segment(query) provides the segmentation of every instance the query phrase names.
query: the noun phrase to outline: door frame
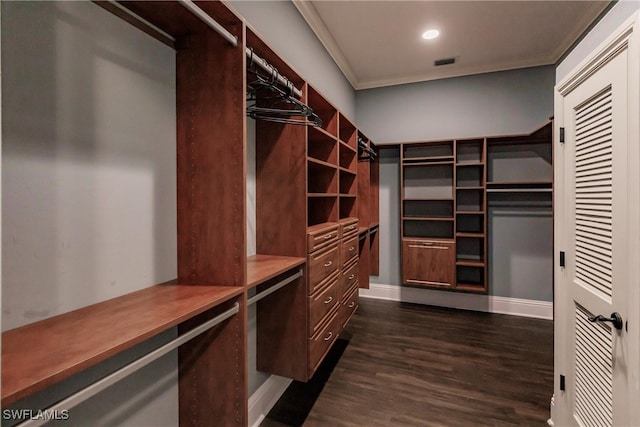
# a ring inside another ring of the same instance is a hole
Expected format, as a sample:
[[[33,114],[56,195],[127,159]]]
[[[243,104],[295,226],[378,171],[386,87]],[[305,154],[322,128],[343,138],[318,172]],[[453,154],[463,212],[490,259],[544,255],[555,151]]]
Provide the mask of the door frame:
[[[568,391],[560,391],[560,377],[573,367],[567,365],[566,356],[573,331],[567,330],[568,316],[574,315],[567,310],[568,293],[564,283],[568,283],[565,269],[560,267],[560,251],[569,246],[564,228],[565,216],[569,208],[569,198],[564,187],[565,160],[564,145],[560,141],[560,128],[564,128],[564,97],[623,50],[627,49],[628,101],[628,145],[629,179],[636,184],[628,186],[628,218],[627,228],[631,235],[640,235],[640,161],[640,33],[638,26],[640,22],[640,12],[636,12],[583,60],[562,80],[556,85],[554,105],[554,242],[554,393],[551,403],[551,419],[554,425],[571,425],[571,412],[569,408]],[[637,337],[629,343],[630,354],[640,355],[640,262],[628,262],[628,277],[633,278],[628,290],[629,294],[628,325],[628,335]],[[640,356],[632,365],[628,367],[630,402],[640,402]],[[628,239],[627,248],[630,259],[640,260],[640,240]],[[640,406],[631,404],[629,418],[635,424],[640,424]]]

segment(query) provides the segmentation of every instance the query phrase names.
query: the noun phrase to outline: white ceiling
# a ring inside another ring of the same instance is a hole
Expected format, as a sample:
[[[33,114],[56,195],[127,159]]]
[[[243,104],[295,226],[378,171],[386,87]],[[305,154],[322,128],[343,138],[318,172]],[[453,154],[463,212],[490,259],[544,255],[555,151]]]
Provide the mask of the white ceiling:
[[[298,9],[355,89],[362,89],[518,68],[554,64],[592,22],[608,5],[610,1],[416,1],[292,0]],[[431,41],[422,40],[421,33],[432,28],[440,30],[440,37]],[[457,63],[435,67],[434,60],[455,57]]]

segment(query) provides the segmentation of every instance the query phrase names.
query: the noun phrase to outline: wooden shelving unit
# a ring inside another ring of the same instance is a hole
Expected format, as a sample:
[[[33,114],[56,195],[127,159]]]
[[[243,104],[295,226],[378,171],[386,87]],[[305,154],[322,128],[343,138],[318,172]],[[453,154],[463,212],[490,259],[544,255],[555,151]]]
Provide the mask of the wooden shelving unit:
[[[368,236],[378,228],[377,203],[377,167],[360,169],[358,142],[360,131],[319,92],[310,86],[222,2],[199,2],[195,4],[239,40],[235,48],[179,2],[125,2],[120,4],[142,19],[137,19],[109,2],[96,3],[176,50],[177,76],[177,279],[3,333],[2,358],[2,407],[16,403],[175,326],[180,336],[223,312],[230,315],[213,329],[178,347],[180,425],[247,425],[247,295],[272,289],[263,299],[251,298],[257,305],[257,369],[305,381],[309,379],[358,306],[358,278],[369,275],[369,256],[361,267],[357,251],[359,235],[366,235],[367,251],[376,251]],[[256,255],[247,258],[245,140],[247,76],[245,48],[249,46],[303,92],[300,100],[309,105],[322,120],[322,128],[308,127],[256,120]],[[271,285],[287,276],[292,280],[277,290]]]
[[[486,224],[487,220],[486,203],[486,140],[482,139],[456,140],[456,265],[456,289],[473,292],[487,292],[487,241]]]
[[[518,200],[551,201],[552,182],[544,179],[551,176],[551,125],[547,124],[530,135],[523,135],[400,144],[401,154],[401,203],[403,284],[469,292],[484,293],[488,291],[488,198],[505,201]],[[452,265],[453,273],[448,275],[436,266]]]

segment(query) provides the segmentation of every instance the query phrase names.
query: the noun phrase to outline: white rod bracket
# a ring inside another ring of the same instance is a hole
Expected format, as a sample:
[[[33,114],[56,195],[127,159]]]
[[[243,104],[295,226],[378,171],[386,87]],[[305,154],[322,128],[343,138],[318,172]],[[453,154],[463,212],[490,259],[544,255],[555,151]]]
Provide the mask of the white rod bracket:
[[[224,38],[232,45],[236,48],[238,45],[238,38],[232,34],[216,21],[209,15],[199,7],[191,0],[178,0],[181,4],[196,16]]]
[[[251,305],[255,303],[280,289],[286,285],[292,282],[303,275],[303,270],[299,269],[296,274],[292,275],[263,291],[253,296],[247,300],[247,305]]]
[[[239,303],[236,302],[233,307],[217,316],[183,334],[171,341],[123,367],[44,410],[43,412],[51,412],[68,410],[85,401],[117,382],[137,371],[163,356],[173,350],[231,317],[239,312]],[[40,419],[33,419],[25,421],[15,427],[38,427],[48,422],[45,416]]]

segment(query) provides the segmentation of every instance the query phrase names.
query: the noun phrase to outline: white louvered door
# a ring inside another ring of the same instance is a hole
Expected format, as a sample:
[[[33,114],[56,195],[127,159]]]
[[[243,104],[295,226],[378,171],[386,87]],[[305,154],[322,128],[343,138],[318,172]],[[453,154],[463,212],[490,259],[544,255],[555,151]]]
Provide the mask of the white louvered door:
[[[562,174],[555,174],[561,197],[555,236],[562,235],[558,242],[565,253],[565,268],[556,274],[557,320],[564,324],[555,331],[560,331],[562,344],[556,346],[557,356],[565,360],[556,366],[556,372],[565,376],[565,391],[557,390],[556,403],[563,407],[556,423],[589,427],[628,426],[636,422],[632,407],[637,396],[634,374],[639,355],[637,325],[632,325],[632,335],[627,330],[627,322],[632,310],[630,299],[636,292],[638,278],[633,272],[637,263],[636,241],[640,240],[634,217],[637,207],[637,170],[640,165],[631,144],[638,144],[630,130],[630,120],[639,120],[630,116],[629,54],[627,45],[622,43],[600,65],[566,88],[561,98],[561,118],[566,142],[562,148]],[[620,330],[611,322],[593,319],[597,314],[609,319],[615,312],[623,318]]]

